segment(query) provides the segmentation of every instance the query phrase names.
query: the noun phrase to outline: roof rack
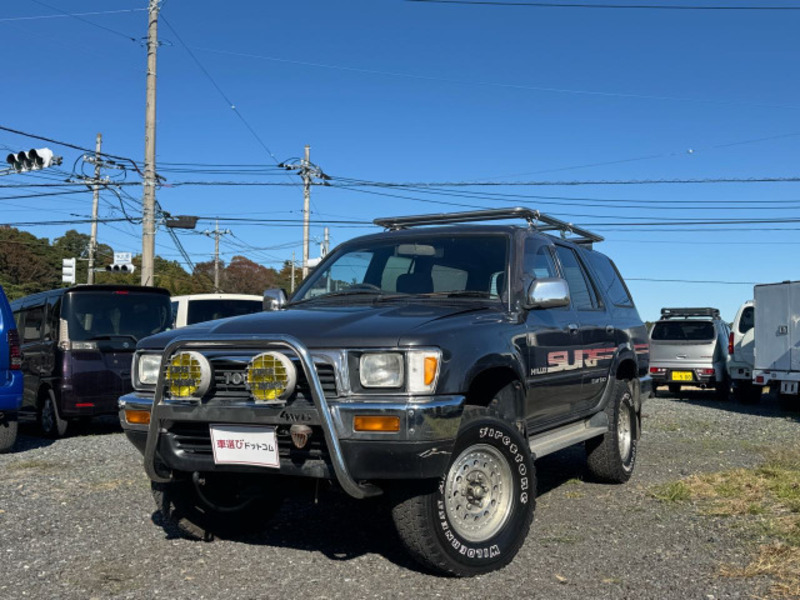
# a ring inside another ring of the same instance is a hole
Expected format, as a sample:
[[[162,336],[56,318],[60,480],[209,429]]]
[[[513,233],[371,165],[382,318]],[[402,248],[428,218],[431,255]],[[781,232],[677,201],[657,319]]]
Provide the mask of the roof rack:
[[[554,231],[559,231],[563,239],[580,244],[590,244],[603,241],[603,237],[535,210],[523,207],[507,208],[410,216],[380,218],[373,220],[374,224],[390,230],[396,230],[425,225],[436,225],[519,218],[527,221],[531,228],[541,232]],[[567,237],[568,233],[577,237]]]
[[[676,317],[681,317],[685,318],[690,317],[698,317],[702,316],[706,317],[719,318],[720,314],[719,309],[708,307],[701,308],[661,308],[661,315],[664,320],[665,319]]]

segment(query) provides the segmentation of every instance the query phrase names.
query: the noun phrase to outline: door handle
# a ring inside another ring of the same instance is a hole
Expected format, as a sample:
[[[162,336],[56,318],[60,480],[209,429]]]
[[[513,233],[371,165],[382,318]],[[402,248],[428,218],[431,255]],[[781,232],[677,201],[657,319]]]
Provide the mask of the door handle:
[[[570,333],[574,335],[578,333],[578,325],[573,323],[569,323],[571,324],[568,324],[568,329]]]

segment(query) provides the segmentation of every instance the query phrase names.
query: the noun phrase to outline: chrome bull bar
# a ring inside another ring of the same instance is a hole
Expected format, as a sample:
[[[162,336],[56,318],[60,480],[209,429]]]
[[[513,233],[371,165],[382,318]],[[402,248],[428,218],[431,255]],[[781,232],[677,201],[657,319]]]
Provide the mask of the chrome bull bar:
[[[176,351],[185,349],[204,350],[262,350],[289,349],[297,356],[307,379],[314,405],[320,415],[322,428],[337,481],[347,494],[356,498],[364,498],[378,495],[382,492],[378,487],[366,482],[359,483],[351,476],[344,459],[340,443],[332,416],[309,351],[298,339],[287,335],[275,335],[261,336],[249,335],[233,336],[209,335],[203,339],[198,339],[187,336],[178,337],[167,346],[162,355],[161,367],[156,385],[144,455],[144,467],[151,480],[159,482],[169,482],[172,478],[160,474],[156,466],[156,450],[165,415],[169,412],[169,406],[163,402],[165,383],[165,374],[167,361]]]

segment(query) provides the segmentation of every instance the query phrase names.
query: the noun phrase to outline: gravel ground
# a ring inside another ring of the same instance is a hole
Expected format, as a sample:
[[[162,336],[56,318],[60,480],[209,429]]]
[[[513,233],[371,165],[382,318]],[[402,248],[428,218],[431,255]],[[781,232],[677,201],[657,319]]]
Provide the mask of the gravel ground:
[[[379,501],[357,502],[333,493],[323,493],[317,505],[310,498],[289,502],[266,533],[240,541],[193,542],[179,538],[159,524],[139,455],[111,420],[92,425],[85,433],[53,442],[38,437],[32,427],[24,428],[15,453],[0,455],[0,559],[5,574],[0,581],[0,598],[159,598],[182,599],[454,597],[478,595],[495,598],[603,598],[702,599],[763,597],[770,581],[723,578],[717,574],[720,564],[747,565],[755,542],[723,519],[699,515],[692,507],[659,503],[647,493],[653,486],[691,474],[759,464],[766,448],[795,443],[800,439],[799,414],[782,412],[771,397],[755,408],[714,401],[712,394],[698,390],[683,393],[681,398],[663,397],[649,400],[645,405],[644,431],[635,475],[627,485],[613,486],[585,482],[583,449],[571,448],[538,461],[539,495],[534,525],[528,540],[514,562],[502,571],[471,579],[447,579],[420,572],[404,554]]]

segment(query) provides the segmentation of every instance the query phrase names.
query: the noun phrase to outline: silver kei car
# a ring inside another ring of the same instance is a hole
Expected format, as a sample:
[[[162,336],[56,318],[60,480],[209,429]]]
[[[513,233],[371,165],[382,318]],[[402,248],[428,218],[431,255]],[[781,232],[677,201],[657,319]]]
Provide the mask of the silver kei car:
[[[654,324],[650,334],[650,374],[653,380],[653,390],[666,385],[672,394],[678,394],[682,386],[689,385],[715,389],[720,399],[729,399],[731,379],[727,371],[729,327],[720,317],[718,308],[661,308],[661,319]]]

